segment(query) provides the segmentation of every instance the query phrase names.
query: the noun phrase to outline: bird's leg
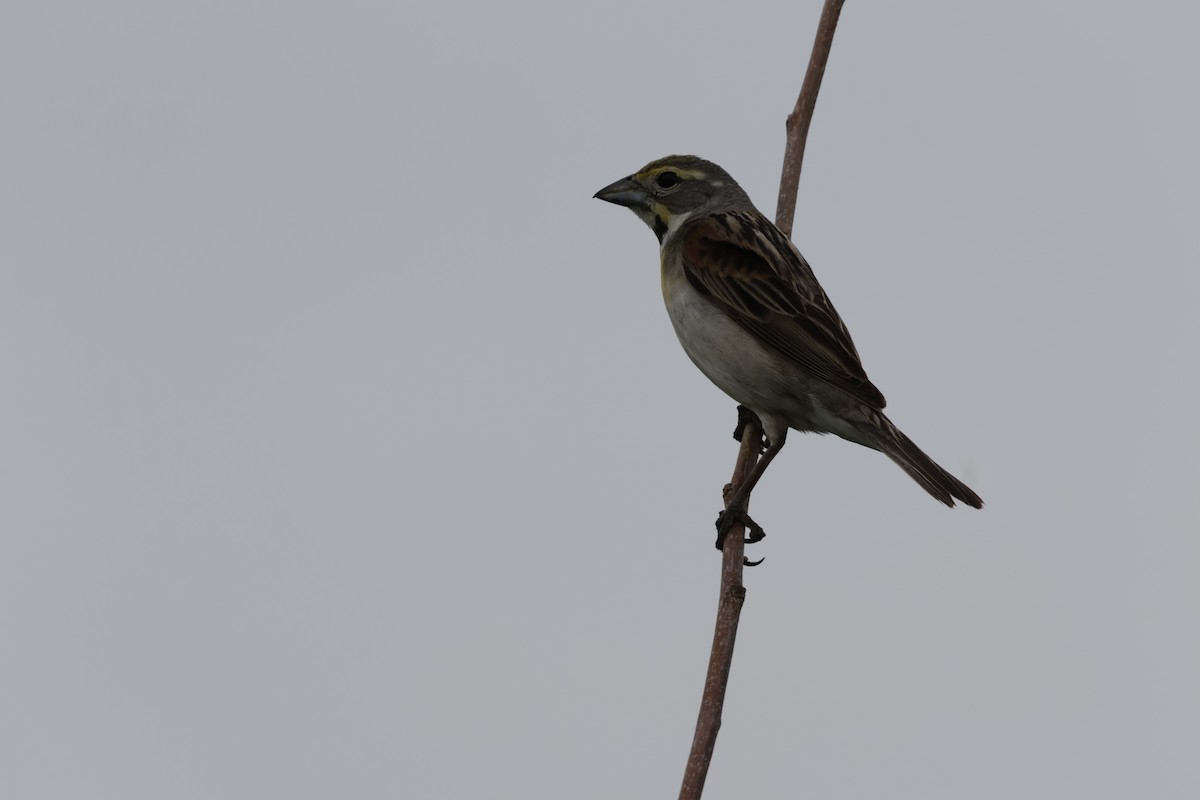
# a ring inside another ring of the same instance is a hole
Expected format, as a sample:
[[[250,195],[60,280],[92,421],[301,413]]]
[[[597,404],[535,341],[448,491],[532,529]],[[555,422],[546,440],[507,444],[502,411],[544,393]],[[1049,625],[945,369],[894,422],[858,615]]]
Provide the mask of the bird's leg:
[[[781,451],[786,441],[787,432],[785,428],[776,441],[768,441],[767,446],[744,482],[737,487],[733,496],[727,505],[731,507],[744,506],[757,483],[774,457]]]
[[[735,490],[716,520],[717,533],[716,548],[721,550],[729,530],[736,521],[742,522],[748,530],[747,543],[755,543],[765,538],[765,533],[761,527],[751,519],[747,512],[748,498],[767,467],[786,442],[786,428],[776,441],[769,441],[768,445],[745,480]],[[739,406],[739,430],[744,431],[744,427],[749,420],[743,419],[743,410],[747,414],[753,414]],[[747,561],[747,565],[754,565]]]

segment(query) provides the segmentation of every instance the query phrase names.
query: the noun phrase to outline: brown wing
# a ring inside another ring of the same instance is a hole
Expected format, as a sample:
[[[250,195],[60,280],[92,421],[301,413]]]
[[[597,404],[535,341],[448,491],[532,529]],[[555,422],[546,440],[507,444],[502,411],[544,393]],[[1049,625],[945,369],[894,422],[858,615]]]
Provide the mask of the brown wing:
[[[880,391],[868,380],[850,334],[802,256],[770,221],[756,212],[728,212],[699,219],[682,232],[682,254],[685,275],[696,289],[721,304],[741,326],[801,366],[804,370],[874,408],[882,411],[886,402]]]

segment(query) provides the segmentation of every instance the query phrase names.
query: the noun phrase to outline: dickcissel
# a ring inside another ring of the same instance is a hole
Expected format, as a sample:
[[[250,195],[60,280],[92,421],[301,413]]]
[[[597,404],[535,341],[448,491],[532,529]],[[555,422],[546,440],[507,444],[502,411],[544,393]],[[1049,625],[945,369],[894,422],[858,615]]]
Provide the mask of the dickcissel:
[[[953,507],[956,499],[978,509],[984,504],[978,495],[924,453],[884,415],[885,397],[867,377],[850,334],[801,253],[771,221],[757,210],[746,193],[723,168],[695,156],[675,155],[652,161],[639,171],[600,190],[594,197],[629,208],[653,230],[660,244],[662,290],[668,314],[682,346],[695,365],[720,389],[759,417],[765,437],[765,451],[740,494],[740,502],[784,444],[788,428],[804,432],[829,433],[886,454],[938,501]],[[744,508],[733,510],[760,532],[744,515]]]

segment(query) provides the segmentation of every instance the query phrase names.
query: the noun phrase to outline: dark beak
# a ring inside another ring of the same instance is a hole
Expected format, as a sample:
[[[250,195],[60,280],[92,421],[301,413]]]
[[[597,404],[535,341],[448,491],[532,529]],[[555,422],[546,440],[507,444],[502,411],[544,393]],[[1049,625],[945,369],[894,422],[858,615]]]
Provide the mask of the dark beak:
[[[630,176],[617,181],[596,193],[593,197],[612,203],[630,208],[645,207],[648,197],[644,189]]]

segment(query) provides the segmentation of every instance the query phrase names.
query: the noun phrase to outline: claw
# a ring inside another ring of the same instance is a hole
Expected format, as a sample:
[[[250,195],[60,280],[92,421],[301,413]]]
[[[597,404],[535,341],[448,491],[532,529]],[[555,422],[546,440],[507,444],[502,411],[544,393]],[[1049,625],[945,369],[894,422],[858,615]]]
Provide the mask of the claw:
[[[734,523],[740,521],[747,527],[748,535],[743,541],[747,544],[754,544],[765,538],[765,531],[743,509],[730,507],[722,510],[719,514],[715,524],[717,529],[716,549],[723,550],[724,541]]]
[[[717,536],[715,544],[717,550],[723,550],[724,541],[730,529],[736,520],[736,515],[731,513],[729,509],[723,509],[719,514],[715,524],[717,529]]]
[[[757,566],[765,561],[765,557],[760,559],[756,561],[752,561],[745,557],[743,557],[743,565],[746,567],[753,567]]]
[[[733,433],[733,438],[740,442],[745,431],[747,425],[755,423],[757,420],[756,414],[743,405],[738,405],[737,409],[738,413],[738,419],[737,424]]]
[[[748,531],[748,535],[744,540],[746,544],[754,544],[760,541],[766,537],[765,531],[747,514],[742,513],[741,518],[745,525]]]
[[[744,406],[738,405],[738,421],[732,436],[736,441],[741,442],[743,436],[747,425],[758,423],[761,426],[756,415],[750,410]],[[770,440],[763,434],[758,445],[758,455],[762,455],[770,446]]]

